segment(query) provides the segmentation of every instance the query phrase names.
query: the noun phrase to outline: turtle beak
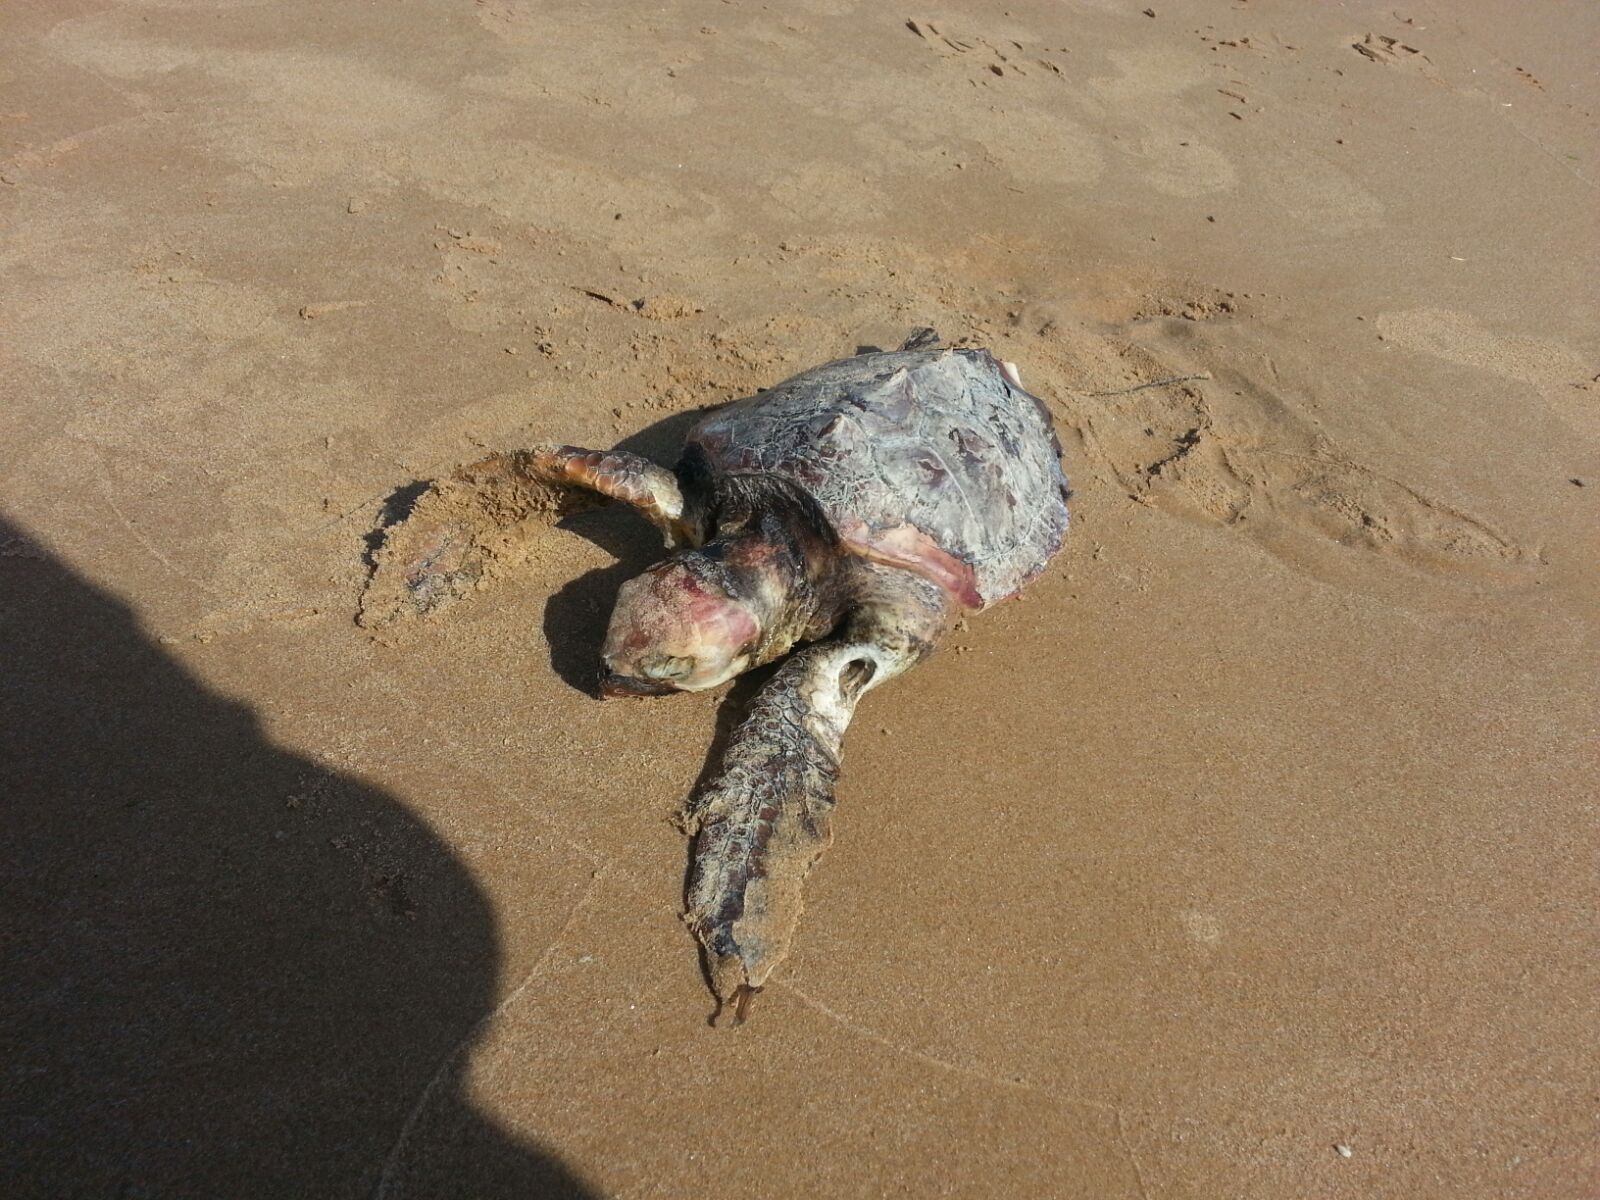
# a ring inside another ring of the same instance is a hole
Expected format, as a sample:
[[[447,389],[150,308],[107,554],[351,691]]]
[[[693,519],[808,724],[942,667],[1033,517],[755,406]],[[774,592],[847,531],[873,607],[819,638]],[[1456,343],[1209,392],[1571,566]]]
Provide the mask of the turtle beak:
[[[602,672],[599,682],[599,690],[602,698],[639,697],[670,695],[680,690],[669,681],[640,679],[611,672]]]

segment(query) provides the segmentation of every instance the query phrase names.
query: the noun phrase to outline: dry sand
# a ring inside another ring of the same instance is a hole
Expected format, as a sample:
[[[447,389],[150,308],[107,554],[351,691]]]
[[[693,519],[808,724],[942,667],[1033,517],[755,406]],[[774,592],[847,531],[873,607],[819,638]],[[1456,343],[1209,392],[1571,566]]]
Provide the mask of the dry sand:
[[[0,15],[0,511],[0,871],[0,1190],[8,1197],[504,1196],[1579,1197],[1596,1178],[1596,517],[1600,504],[1597,7],[1566,3],[1012,2],[903,9],[847,1],[634,3],[39,0]],[[652,555],[650,533],[623,513],[592,514],[493,595],[384,642],[354,625],[368,536],[392,491],[491,449],[549,439],[670,451],[687,413],[925,323],[995,346],[1055,408],[1077,497],[1070,546],[1023,599],[973,621],[935,661],[869,698],[848,746],[834,848],[813,874],[796,950],[739,1032],[716,1031],[691,937],[678,921],[686,844],[670,820],[703,767],[722,697],[598,704],[584,690],[614,588]],[[1205,373],[1208,380],[1106,396],[1157,378]]]

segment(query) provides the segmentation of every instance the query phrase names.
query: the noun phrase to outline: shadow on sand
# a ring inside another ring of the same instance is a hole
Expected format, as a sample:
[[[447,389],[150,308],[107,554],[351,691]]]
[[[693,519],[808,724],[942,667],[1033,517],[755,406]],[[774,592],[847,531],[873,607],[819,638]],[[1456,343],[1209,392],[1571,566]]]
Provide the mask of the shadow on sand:
[[[572,516],[560,523],[563,530],[583,537],[613,556],[617,561],[571,580],[550,596],[544,612],[543,629],[550,652],[552,669],[570,686],[589,695],[598,697],[599,654],[617,593],[622,583],[665,556],[661,533],[623,504],[611,504]],[[673,414],[609,447],[638,454],[669,467],[677,462],[690,428],[717,405]]]
[[[396,799],[271,744],[248,709],[211,691],[146,637],[128,606],[83,579],[0,518],[0,947],[0,1192],[7,1197],[400,1197],[409,1190],[382,1174],[423,1091],[491,1006],[500,958],[487,898],[453,854]],[[452,1071],[428,1099],[429,1126],[459,1132],[470,1168],[448,1185],[451,1196],[583,1198],[594,1194],[549,1154],[506,1133],[457,1093]]]

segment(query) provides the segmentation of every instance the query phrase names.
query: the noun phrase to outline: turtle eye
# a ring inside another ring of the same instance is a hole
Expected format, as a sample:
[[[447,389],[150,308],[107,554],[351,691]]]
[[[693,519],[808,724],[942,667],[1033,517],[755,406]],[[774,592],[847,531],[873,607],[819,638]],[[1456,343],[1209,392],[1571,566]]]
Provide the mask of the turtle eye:
[[[639,671],[644,678],[661,681],[667,681],[681,679],[689,675],[694,667],[694,660],[688,657],[674,656],[654,656],[640,662]]]

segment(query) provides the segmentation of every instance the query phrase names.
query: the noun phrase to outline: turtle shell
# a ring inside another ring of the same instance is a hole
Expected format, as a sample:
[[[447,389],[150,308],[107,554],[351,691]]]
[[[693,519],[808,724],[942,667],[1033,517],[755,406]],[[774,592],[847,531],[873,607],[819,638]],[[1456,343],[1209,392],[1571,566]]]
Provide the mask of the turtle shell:
[[[969,609],[980,609],[1016,593],[1060,548],[1067,526],[1067,484],[1053,427],[1044,404],[1011,381],[987,349],[875,352],[817,367],[749,398],[722,407],[697,424],[687,437],[716,473],[776,475],[802,487],[818,502],[849,549],[873,560],[914,570],[941,583]]]

